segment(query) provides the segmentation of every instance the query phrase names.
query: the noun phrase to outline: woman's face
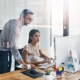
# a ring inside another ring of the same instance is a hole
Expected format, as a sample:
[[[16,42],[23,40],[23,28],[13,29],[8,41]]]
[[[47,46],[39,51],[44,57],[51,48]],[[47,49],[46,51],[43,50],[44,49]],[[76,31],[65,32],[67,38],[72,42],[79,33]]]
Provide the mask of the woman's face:
[[[37,43],[39,42],[40,38],[40,33],[38,32],[36,32],[33,36],[32,38],[31,36],[32,42]]]

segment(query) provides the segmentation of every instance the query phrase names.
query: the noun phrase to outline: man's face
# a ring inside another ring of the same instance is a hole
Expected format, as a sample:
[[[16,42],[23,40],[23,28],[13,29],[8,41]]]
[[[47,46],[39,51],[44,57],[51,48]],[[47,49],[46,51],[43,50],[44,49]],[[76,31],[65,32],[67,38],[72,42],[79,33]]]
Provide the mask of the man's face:
[[[27,25],[31,23],[33,19],[32,17],[34,16],[31,14],[27,14],[24,18],[23,22],[25,26],[26,25]]]

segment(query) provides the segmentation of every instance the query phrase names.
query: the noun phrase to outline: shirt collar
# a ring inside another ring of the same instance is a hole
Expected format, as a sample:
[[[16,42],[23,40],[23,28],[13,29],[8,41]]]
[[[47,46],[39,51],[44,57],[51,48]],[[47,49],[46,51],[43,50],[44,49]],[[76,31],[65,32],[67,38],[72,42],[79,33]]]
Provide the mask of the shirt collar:
[[[17,24],[21,29],[23,27],[22,23],[19,17],[17,20]]]

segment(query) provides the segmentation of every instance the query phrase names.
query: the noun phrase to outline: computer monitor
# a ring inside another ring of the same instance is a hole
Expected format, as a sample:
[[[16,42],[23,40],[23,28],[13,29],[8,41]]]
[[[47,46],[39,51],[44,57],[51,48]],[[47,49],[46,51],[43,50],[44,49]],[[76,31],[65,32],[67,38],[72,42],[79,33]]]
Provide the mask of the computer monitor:
[[[78,54],[80,52],[79,48],[80,44],[79,45],[80,41],[79,43],[80,39],[79,41],[79,36],[67,36],[65,37],[59,37],[55,38],[55,47],[56,51],[55,49],[56,53],[56,66],[57,68],[60,67],[61,64],[67,62],[68,60],[70,50],[75,49]],[[79,58],[79,60],[80,60],[80,59]]]
[[[78,56],[80,62],[80,34],[78,37]]]

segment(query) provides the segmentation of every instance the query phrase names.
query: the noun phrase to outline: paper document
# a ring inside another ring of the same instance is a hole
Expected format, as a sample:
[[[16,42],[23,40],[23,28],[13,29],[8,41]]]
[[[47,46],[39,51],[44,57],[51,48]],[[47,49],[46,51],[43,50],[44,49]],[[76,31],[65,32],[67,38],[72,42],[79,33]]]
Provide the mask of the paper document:
[[[20,68],[23,68],[23,64],[21,64],[16,67]],[[26,67],[29,69],[31,68],[31,65],[29,64],[28,63]]]

